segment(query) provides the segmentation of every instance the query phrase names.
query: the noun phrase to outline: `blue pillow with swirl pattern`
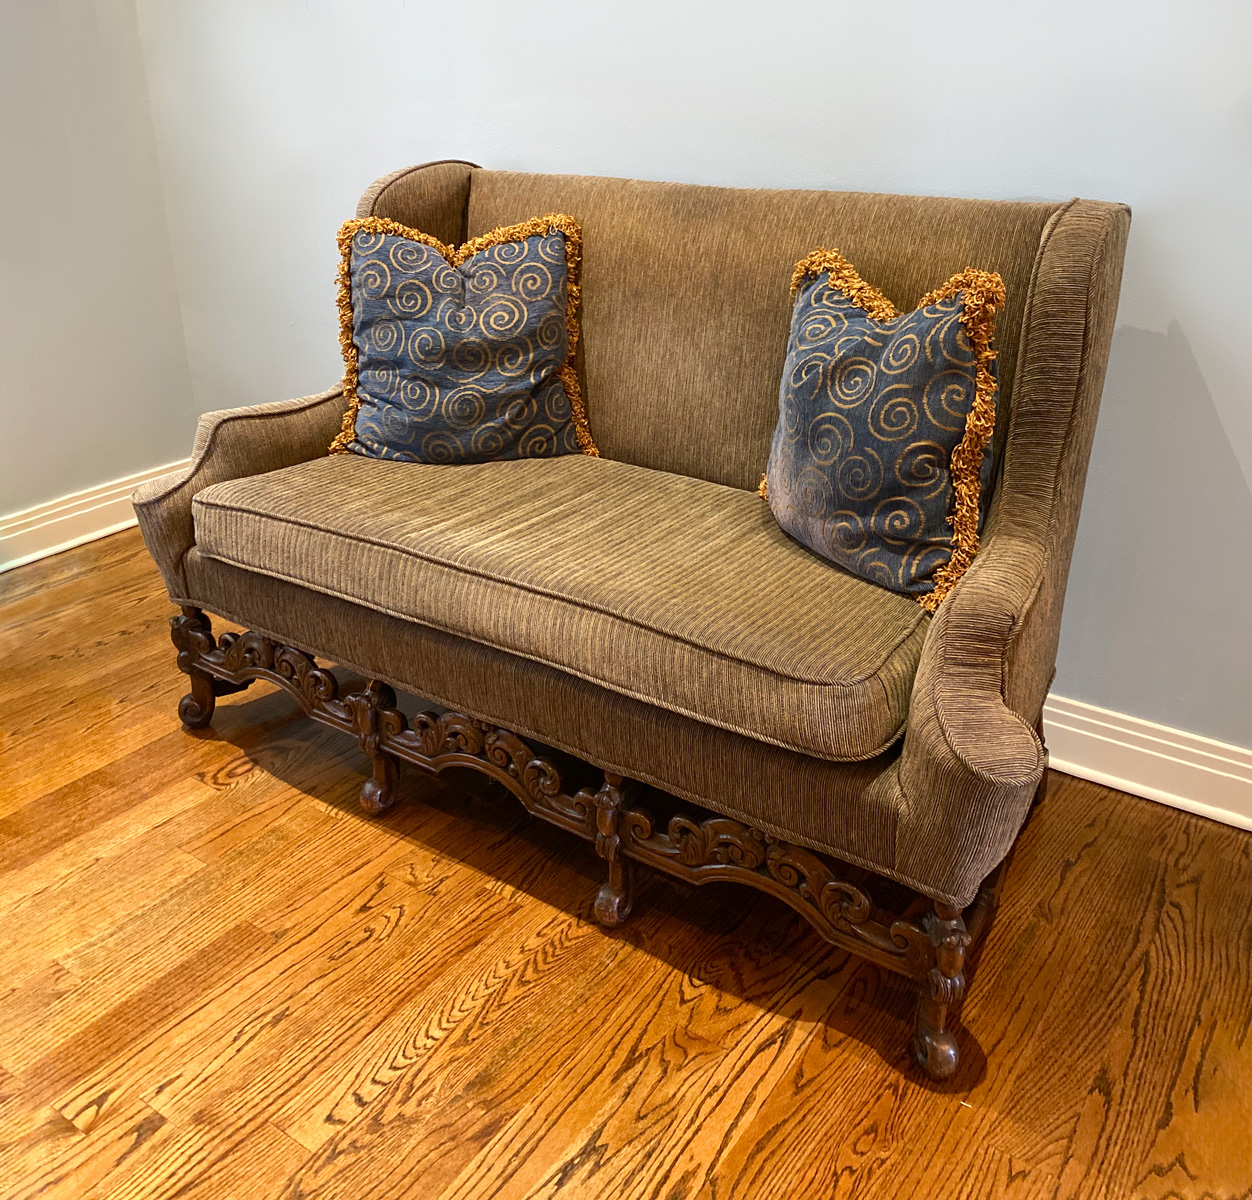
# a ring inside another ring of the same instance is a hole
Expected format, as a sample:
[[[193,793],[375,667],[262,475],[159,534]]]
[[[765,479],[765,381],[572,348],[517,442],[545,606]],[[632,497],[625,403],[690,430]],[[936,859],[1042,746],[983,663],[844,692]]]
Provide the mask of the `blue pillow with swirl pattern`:
[[[995,422],[994,316],[1006,299],[1001,276],[969,267],[923,298],[915,311],[901,315],[883,294],[865,282],[837,250],[814,250],[796,266],[792,283],[794,303],[787,358],[780,390],[780,413],[761,490],[781,527],[804,545],[857,575],[915,599],[932,613],[963,575],[976,553],[990,470],[988,448]]]
[[[569,215],[551,214],[493,231],[455,248],[391,220],[371,217],[347,221],[338,233],[340,340],[345,364],[344,393],[349,403],[341,430],[329,450],[407,462],[457,464],[580,453],[598,454],[589,430],[573,361],[577,340],[581,237],[578,225]]]

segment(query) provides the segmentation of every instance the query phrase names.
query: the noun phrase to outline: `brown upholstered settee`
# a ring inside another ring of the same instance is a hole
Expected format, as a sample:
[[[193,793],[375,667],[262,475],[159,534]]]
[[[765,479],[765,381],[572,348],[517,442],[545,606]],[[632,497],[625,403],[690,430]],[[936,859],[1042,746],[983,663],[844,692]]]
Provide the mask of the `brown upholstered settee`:
[[[993,912],[999,875],[1047,768],[1037,722],[1051,680],[1066,581],[1116,308],[1129,209],[1101,202],[999,202],[814,191],[771,191],[492,171],[449,160],[393,173],[365,192],[357,214],[387,216],[451,243],[551,210],[572,213],[584,231],[581,379],[601,455],[443,467],[326,455],[345,407],[341,391],[203,416],[189,469],[146,485],[134,497],[143,533],[181,615],[171,619],[179,664],[192,681],[179,713],[189,727],[209,722],[216,697],[261,677],[281,683],[313,717],[355,735],[373,764],[361,801],[375,813],[394,802],[398,762],[478,768],[510,790],[534,813],[594,842],[608,869],[594,912],[610,926],[627,916],[636,862],[697,882],[736,879],[779,895],[830,939],[919,982],[914,1054],[932,1076],[951,1074],[958,1059],[950,1012],[964,992],[963,958]],[[768,454],[788,333],[791,265],[818,245],[836,245],[902,309],[968,264],[1002,273],[1009,300],[998,322],[1000,389],[994,487],[980,554],[932,618],[913,601],[844,573],[784,536],[755,490]],[[406,718],[393,686],[439,706]],[[214,638],[205,609],[253,631]]]

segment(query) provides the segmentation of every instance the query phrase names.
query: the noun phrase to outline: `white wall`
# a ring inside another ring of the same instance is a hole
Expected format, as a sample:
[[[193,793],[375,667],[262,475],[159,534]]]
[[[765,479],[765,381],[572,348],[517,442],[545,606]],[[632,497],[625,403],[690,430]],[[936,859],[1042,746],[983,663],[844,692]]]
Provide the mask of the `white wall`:
[[[400,165],[437,157],[466,157],[492,167],[610,174],[733,185],[804,186],[1010,198],[1092,197],[1130,202],[1135,211],[1120,317],[1069,596],[1056,692],[1252,748],[1252,373],[1244,293],[1252,268],[1247,202],[1252,190],[1252,7],[1243,0],[1086,0],[1028,6],[999,3],[694,2],[522,5],[350,0],[217,0],[209,5],[137,0],[172,236],[195,405],[200,410],[312,392],[339,375],[333,302],[334,231],[371,178]]]
[[[134,0],[4,0],[0,5],[0,362],[0,405],[4,435],[0,442],[0,516],[187,455],[195,420]]]

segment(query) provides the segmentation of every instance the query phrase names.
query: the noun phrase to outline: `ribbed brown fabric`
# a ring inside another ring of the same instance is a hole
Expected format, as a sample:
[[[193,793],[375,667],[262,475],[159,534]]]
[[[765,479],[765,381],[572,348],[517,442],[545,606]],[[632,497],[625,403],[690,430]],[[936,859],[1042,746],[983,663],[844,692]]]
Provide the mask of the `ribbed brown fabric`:
[[[587,456],[450,466],[385,462],[339,455],[205,489],[194,501],[197,546],[204,555],[295,582],[562,669],[626,695],[748,735],[822,757],[846,760],[872,757],[896,739],[902,727],[929,618],[916,603],[849,575],[784,536],[761,498],[739,489]]]
[[[194,548],[186,558],[191,602],[308,651],[431,700],[503,726],[612,770],[854,863],[893,875],[899,747],[863,763],[837,763],[804,755],[725,731],[591,684],[568,673],[202,556]],[[941,856],[932,869],[903,881],[924,890],[942,886],[946,868]]]
[[[974,894],[977,873],[1006,856],[1026,814],[1045,759],[1032,727],[1045,698],[1055,655],[1063,595],[1113,328],[1130,212],[1122,206],[1075,200],[1049,224],[1033,279],[1001,487],[995,499],[981,553],[933,619],[914,690],[899,776],[903,798],[895,866],[906,873],[920,869],[943,847],[949,888],[963,897]]]
[[[441,160],[396,171],[376,181],[361,197],[355,214],[359,217],[377,216],[391,219],[430,235],[448,245],[457,246],[466,240],[465,223],[471,175],[476,165],[462,160]]]
[[[206,413],[199,420],[189,467],[147,482],[134,492],[132,500],[143,536],[172,597],[185,594],[186,586],[182,571],[182,559],[194,543],[191,499],[202,489],[221,481],[271,471],[327,454],[330,442],[339,430],[347,404],[338,385],[322,393],[275,403]]]
[[[925,630],[902,745],[861,763],[837,763],[774,746],[647,704],[559,669],[207,558],[193,544],[192,498],[211,485],[323,456],[345,406],[337,389],[317,397],[203,417],[190,471],[148,484],[135,496],[139,522],[174,600],[222,613],[300,646],[778,833],[892,875],[946,902],[964,905],[1012,845],[1045,761],[1033,730],[1052,672],[1066,580],[1114,318],[1130,212],[1122,206],[1080,200],[1061,206],[810,193],[744,192],[609,180],[508,176],[440,163],[417,179],[400,172],[370,190],[405,224],[444,221],[446,239],[471,186],[468,233],[558,207],[577,214],[588,232],[583,329],[604,331],[587,371],[592,427],[609,455],[740,487],[754,487],[774,421],[786,329],[786,279],[792,262],[817,244],[838,245],[899,305],[910,304],[936,281],[969,264],[1000,270],[1009,288],[1009,308],[999,322],[1005,450],[979,557]],[[790,613],[798,630],[835,628],[782,558],[742,569],[779,614],[777,629],[748,619],[742,638],[725,622],[708,662],[756,645],[760,660],[739,659],[747,673],[796,664],[800,640],[781,632]],[[687,595],[704,605],[715,589],[684,578],[680,562],[666,579],[668,608],[650,609],[644,589],[630,596],[648,612],[675,614]],[[814,636],[814,661],[831,674],[821,683],[792,681],[815,690],[858,670],[832,640]],[[726,703],[726,673],[693,677],[690,657],[682,679],[659,674],[667,695],[714,692]],[[586,531],[581,525],[554,554],[563,581],[581,580]],[[511,632],[561,624],[561,600],[546,597],[547,617],[491,618]],[[613,661],[624,641],[585,641],[582,663]],[[747,495],[722,488],[730,513],[753,538]],[[386,511],[393,499],[386,488],[370,488],[358,511]],[[860,645],[890,643],[893,612],[863,620],[886,623]],[[621,565],[606,554],[596,559],[613,592]],[[763,361],[775,354],[768,394],[759,399]],[[465,564],[429,566],[463,582]],[[409,534],[438,533],[445,511]],[[506,537],[484,549],[511,562]],[[781,259],[781,297],[767,287]],[[596,389],[605,392],[601,424],[596,426]],[[744,604],[741,579],[727,590]],[[776,701],[754,683],[764,708]],[[483,590],[505,585],[481,576]],[[892,658],[904,662],[907,639]]]
[[[629,180],[477,170],[471,174],[467,232],[469,236],[546,211],[568,212],[580,222],[584,236],[581,363],[590,427],[604,456],[754,490],[764,469],[775,424],[791,311],[789,286],[793,264],[818,246],[837,247],[902,311],[910,311],[924,294],[967,265],[1001,273],[1007,289],[1008,305],[997,321],[1002,410],[1007,413],[1013,388],[1017,341],[1030,275],[1044,225],[1059,206],[1049,203],[1013,203],[852,193],[719,188]]]

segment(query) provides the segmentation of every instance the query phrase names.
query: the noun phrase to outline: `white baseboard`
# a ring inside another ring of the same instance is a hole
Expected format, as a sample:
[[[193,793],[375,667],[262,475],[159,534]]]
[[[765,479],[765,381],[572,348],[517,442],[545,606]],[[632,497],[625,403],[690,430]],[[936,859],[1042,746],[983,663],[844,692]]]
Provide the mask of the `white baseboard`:
[[[1044,707],[1044,728],[1052,765],[1057,770],[1244,829],[1252,830],[1252,751],[1067,698],[1052,696]]]
[[[0,517],[0,573],[10,569],[107,535],[137,524],[129,498],[135,489],[149,480],[186,467],[190,460],[185,459],[141,471],[101,485],[70,494],[34,507]]]

